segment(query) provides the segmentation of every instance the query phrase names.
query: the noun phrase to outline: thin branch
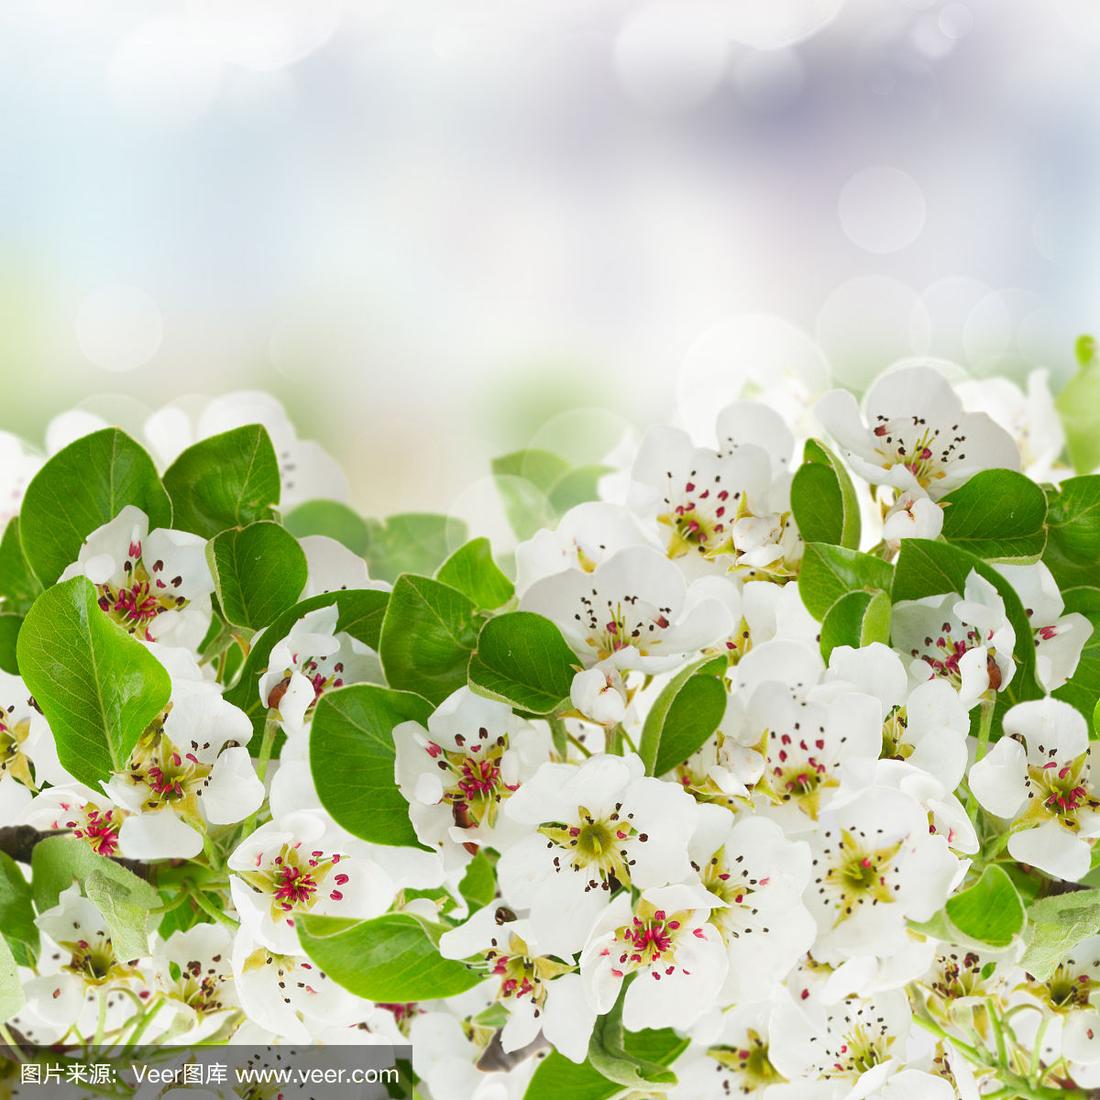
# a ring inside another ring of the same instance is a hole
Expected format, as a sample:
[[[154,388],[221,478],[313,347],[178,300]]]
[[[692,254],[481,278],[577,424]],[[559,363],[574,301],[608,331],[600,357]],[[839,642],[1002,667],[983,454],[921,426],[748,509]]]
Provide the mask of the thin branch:
[[[0,851],[7,855],[14,861],[30,865],[35,845],[52,836],[71,835],[68,830],[58,830],[40,831],[26,825],[0,827]],[[123,858],[111,858],[116,863],[142,878],[148,880],[153,879],[153,868],[149,863]]]

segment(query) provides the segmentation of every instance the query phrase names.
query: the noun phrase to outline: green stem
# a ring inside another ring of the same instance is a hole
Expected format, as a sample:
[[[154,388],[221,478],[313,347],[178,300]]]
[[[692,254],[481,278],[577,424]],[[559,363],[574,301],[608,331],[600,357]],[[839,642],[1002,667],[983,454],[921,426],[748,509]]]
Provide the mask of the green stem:
[[[1005,1063],[995,1064],[989,1056],[952,1035],[927,1015],[918,1011],[912,1018],[916,1024],[940,1039],[948,1043],[974,1065],[987,1069],[995,1069],[999,1079],[1005,1086],[985,1099],[990,1100],[995,1096],[1004,1100],[1086,1100],[1087,1094],[1079,1090],[1052,1089],[1036,1084],[1012,1073]],[[1042,1044],[1040,1035],[1036,1045]]]
[[[933,1020],[926,1016],[917,1014],[913,1016],[913,1022],[940,1039],[948,1042],[971,1062],[986,1069],[990,1067],[990,1061],[974,1047],[963,1042],[949,1033]]]
[[[154,908],[148,911],[153,915],[162,917],[172,912],[187,902],[188,898],[188,894],[184,892],[180,892],[173,900],[162,905]]]
[[[616,724],[615,726],[607,729],[605,733],[605,751],[609,754],[622,755],[622,736],[623,732],[621,724]]]
[[[590,757],[592,754],[590,750],[574,735],[570,733],[566,733],[567,741],[573,745],[586,757]]]
[[[265,779],[267,766],[270,759],[275,739],[279,730],[278,723],[274,720],[269,718],[266,723],[261,744],[260,754],[256,761],[256,773],[261,782]]]
[[[981,704],[975,763],[981,760],[984,756],[988,747],[996,702],[996,697],[984,699]],[[971,791],[967,798],[966,811],[973,818],[976,811],[976,799]]]
[[[93,1041],[93,1045],[98,1046],[102,1045],[104,1035],[106,1027],[107,1003],[107,997],[105,988],[101,988],[98,992],[98,1013],[95,1033]]]
[[[1040,1022],[1032,1048],[1028,1073],[1029,1081],[1034,1084],[1038,1082],[1043,1040],[1050,1019],[1045,1013]]]
[[[219,873],[224,870],[225,853],[224,853],[210,834],[206,833],[203,837],[204,854],[206,855],[212,870]]]
[[[1008,1065],[1008,1059],[1004,1032],[1001,1020],[992,999],[986,999],[986,1008],[994,1035],[998,1054],[998,1059],[1001,1065]]]
[[[553,744],[556,752],[564,761],[568,754],[568,747],[569,735],[564,722],[560,717],[550,716],[547,721],[551,730]]]
[[[216,907],[213,902],[198,890],[190,890],[190,896],[199,909],[216,921],[235,929],[239,923]]]
[[[123,1045],[130,1046],[135,1046],[164,1004],[163,998],[159,996],[153,1001],[125,1040]]]

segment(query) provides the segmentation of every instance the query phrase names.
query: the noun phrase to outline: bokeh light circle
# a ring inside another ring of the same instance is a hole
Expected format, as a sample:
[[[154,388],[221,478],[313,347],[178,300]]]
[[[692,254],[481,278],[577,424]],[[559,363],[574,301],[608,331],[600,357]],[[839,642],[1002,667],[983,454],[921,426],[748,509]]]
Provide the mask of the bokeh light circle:
[[[128,372],[146,365],[159,350],[163,336],[163,322],[159,306],[149,294],[137,287],[119,284],[100,287],[85,297],[79,305],[75,321],[76,338],[81,351],[90,362],[103,369],[114,372]]]
[[[614,43],[614,67],[621,86],[630,98],[645,108],[659,113],[685,110],[702,102],[716,89],[724,77],[728,60],[728,45],[713,5],[689,0],[656,0],[632,13],[620,30]]]
[[[953,361],[963,363],[968,361],[965,334],[967,324],[974,310],[993,290],[988,284],[978,279],[963,275],[949,275],[935,281],[924,290],[921,299],[929,317],[930,329],[929,353]]]
[[[530,484],[518,478],[503,477],[500,483],[491,475],[472,482],[460,491],[451,501],[446,509],[447,514],[466,523],[470,531],[489,539],[494,554],[505,554],[513,550],[519,541],[511,527],[503,501],[501,488],[510,489],[518,495],[530,491]],[[451,552],[458,546],[448,546]]]
[[[608,455],[631,429],[631,424],[625,417],[609,409],[598,407],[583,407],[568,410],[552,417],[539,427],[527,443],[528,449],[539,449],[558,454],[574,466],[605,464]]]
[[[108,63],[107,82],[112,99],[119,110],[132,117],[162,125],[181,125],[195,121],[206,112],[218,95],[223,68],[221,60],[194,31],[189,21],[175,16],[165,16],[149,20],[139,25],[122,39]]]
[[[916,181],[904,171],[890,165],[873,165],[856,172],[841,189],[838,204],[838,214],[842,228],[851,241],[869,252],[881,254],[897,251],[912,243],[919,235],[925,223],[926,205],[924,195]]]
[[[862,388],[888,364],[911,355],[927,353],[930,335],[930,324],[927,310],[917,293],[908,285],[896,279],[877,275],[855,276],[836,287],[824,302],[818,315],[815,329],[817,341],[832,365],[837,379],[856,388]]]
[[[1042,361],[1058,350],[1061,337],[1057,321],[1038,295],[1028,290],[1010,288],[991,292],[976,305],[968,320],[964,334],[968,364],[976,374],[987,375],[996,372],[1021,376],[1038,361]]]
[[[938,21],[940,30],[950,39],[957,40],[964,38],[973,29],[974,17],[972,10],[965,4],[954,0],[943,7],[940,12]]]
[[[725,6],[724,20],[727,32],[734,40],[761,50],[773,50],[793,45],[819,32],[833,20],[844,6],[845,0],[736,0]]]
[[[829,361],[810,336],[782,317],[768,314],[752,314],[725,319],[701,334],[689,348],[681,364],[677,380],[676,399],[682,425],[699,443],[713,443],[715,416],[726,404],[742,398],[759,397],[791,420],[797,431],[814,399],[829,387],[831,378]]]
[[[339,24],[344,6],[341,0],[202,0],[189,0],[187,9],[194,27],[204,36],[206,41],[224,60],[248,69],[262,71],[281,68],[296,63],[321,47],[330,39]]]

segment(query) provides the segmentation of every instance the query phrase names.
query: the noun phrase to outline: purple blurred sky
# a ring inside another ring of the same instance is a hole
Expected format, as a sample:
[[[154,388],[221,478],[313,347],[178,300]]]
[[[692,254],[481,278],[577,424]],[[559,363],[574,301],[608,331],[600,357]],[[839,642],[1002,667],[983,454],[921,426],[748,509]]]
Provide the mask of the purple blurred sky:
[[[856,385],[896,358],[924,352],[954,359],[977,374],[1041,364],[1067,374],[1075,335],[1094,323],[1100,288],[1097,157],[1100,7],[1085,0],[769,0],[336,2],[95,3],[88,0],[9,0],[0,11],[0,139],[7,154],[0,182],[0,355],[4,356],[0,426],[37,437],[49,415],[75,402],[109,403],[123,421],[178,395],[257,385],[273,391],[350,466],[358,500],[371,511],[444,506],[481,474],[488,454],[566,430],[574,447],[600,449],[585,433],[614,435],[625,417],[641,426],[684,403],[681,367],[701,339],[732,361],[757,350],[739,344],[732,318],[767,312],[785,318],[818,344],[837,378]],[[546,422],[571,406],[597,406],[611,413]]]

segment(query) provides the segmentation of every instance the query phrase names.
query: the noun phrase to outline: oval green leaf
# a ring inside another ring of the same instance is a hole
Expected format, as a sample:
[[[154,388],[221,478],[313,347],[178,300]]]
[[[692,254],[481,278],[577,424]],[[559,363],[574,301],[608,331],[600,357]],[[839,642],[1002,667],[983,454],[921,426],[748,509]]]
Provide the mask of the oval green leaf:
[[[791,487],[791,505],[800,533],[805,541],[839,545],[853,549],[858,548],[861,529],[859,503],[850,476],[838,458],[819,441],[811,439],[806,442],[803,465],[795,472]]]
[[[1077,944],[1095,934],[1100,925],[1100,889],[1088,889],[1050,896],[1034,902],[1027,910],[1027,925],[1024,937],[1026,947],[1019,964],[1038,981],[1047,981]]]
[[[848,593],[837,600],[825,615],[820,636],[820,646],[823,657],[827,662],[834,648],[845,645],[859,648],[875,642],[889,643],[891,628],[891,603],[889,595],[883,591],[871,592],[857,591]]]
[[[124,768],[140,735],[168,704],[171,688],[169,674],[150,652],[100,611],[93,585],[81,576],[47,590],[32,606],[18,636],[17,655],[20,672],[53,731],[60,761],[75,778],[95,789],[114,772]]]
[[[67,566],[76,561],[82,544],[89,534],[116,517],[126,505],[136,506],[148,516],[151,529],[171,526],[173,509],[151,458],[135,441],[118,429],[108,428],[80,438],[53,456],[38,472],[28,485],[20,514],[19,534],[27,564],[42,584],[53,584]]]
[[[994,469],[979,472],[940,501],[944,514],[942,535],[945,540],[989,561],[1024,563],[1036,561],[1042,553],[1046,540],[1047,501],[1043,490],[1023,474],[1006,469]]]
[[[298,920],[299,941],[310,959],[338,984],[360,997],[382,1003],[403,1003],[455,996],[484,981],[484,973],[469,968],[461,962],[441,957],[430,932],[436,930],[406,913],[393,913],[370,920],[352,923],[342,918],[305,915]]]
[[[0,545],[0,594],[4,611],[24,614],[42,591],[42,586],[32,571],[25,557],[19,532],[19,517],[13,517],[4,530]]]
[[[1023,929],[1026,920],[1024,908],[1016,889],[1006,872],[995,864],[986,867],[980,879],[971,886],[948,899],[944,909],[952,924],[968,937],[995,947],[1007,947]]]
[[[477,640],[477,619],[474,605],[467,596],[449,586],[422,576],[405,574],[398,578],[391,593],[383,621],[378,651],[388,683],[396,689],[417,692],[437,705],[453,692],[467,683],[467,666]]]
[[[1062,588],[1077,585],[1090,585],[1096,583],[1096,564],[1100,559],[1100,474],[1066,479],[1057,491],[1051,490],[1047,519],[1048,537],[1043,559]]]
[[[893,580],[893,569],[888,563],[879,558],[840,546],[809,542],[805,548],[799,575],[799,592],[808,610],[818,621],[822,621],[830,607],[839,599],[849,592],[863,589],[889,591]]]
[[[172,500],[175,527],[209,538],[228,528],[245,526],[256,521],[272,518],[280,498],[281,484],[277,456],[267,432],[261,425],[247,425],[202,440],[183,451],[164,474],[164,484]]]
[[[357,684],[325,693],[317,704],[310,733],[310,767],[321,803],[343,829],[362,839],[391,846],[416,846],[420,844],[408,816],[408,804],[395,783],[395,749],[392,733],[395,726],[409,720],[425,724],[434,708],[419,695],[369,684]]]
[[[490,542],[485,538],[477,538],[465,544],[453,553],[438,570],[435,578],[468,596],[479,609],[493,610],[506,603],[514,594],[514,586],[493,560]]]
[[[553,713],[568,699],[578,660],[553,622],[535,613],[518,611],[490,619],[482,629],[468,667],[469,682],[479,693],[501,700],[516,708],[532,714],[544,715]]]
[[[232,528],[220,533],[207,544],[207,555],[222,611],[227,622],[242,628],[257,630],[269,624],[298,599],[307,581],[308,566],[305,554],[295,537],[279,524],[269,521],[260,521],[243,528]]]
[[[645,721],[638,751],[646,767],[647,774],[658,776],[664,775],[689,757],[715,732],[723,718],[728,699],[723,681],[714,669],[725,670],[726,662],[723,657],[719,662],[708,660],[689,666],[667,684],[655,701]]]
[[[422,513],[395,514],[383,521],[366,519],[368,542],[365,553],[371,578],[394,582],[402,572],[431,576],[454,549],[467,541],[467,526],[462,520],[440,514]]]
[[[294,535],[299,538],[315,535],[327,536],[339,542],[356,555],[365,557],[369,542],[369,535],[366,521],[347,505],[341,502],[329,500],[311,500],[301,504],[286,513],[283,518],[284,525]]]
[[[608,1079],[600,1074],[589,1061],[577,1065],[556,1051],[552,1051],[538,1067],[524,1095],[524,1100],[605,1100],[624,1095],[623,1085]],[[674,1062],[687,1047],[688,1041],[682,1038],[671,1028],[624,1032],[623,1047],[628,1054],[646,1062],[667,1066]]]
[[[22,615],[12,613],[0,612],[0,669],[12,675],[18,675],[17,640],[23,621]]]
[[[16,960],[20,965],[31,965],[39,950],[39,932],[36,924],[30,884],[24,877],[16,863],[6,853],[0,853],[0,932],[7,941]]]

